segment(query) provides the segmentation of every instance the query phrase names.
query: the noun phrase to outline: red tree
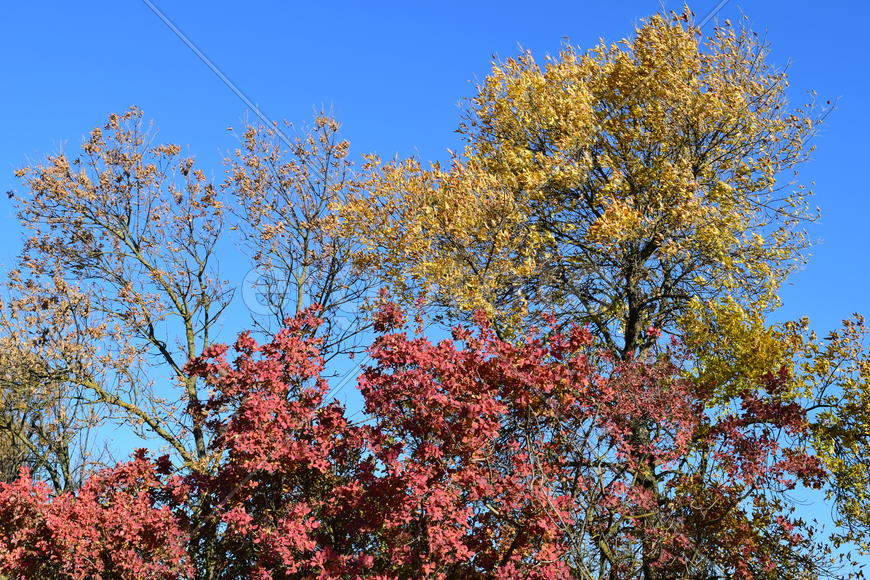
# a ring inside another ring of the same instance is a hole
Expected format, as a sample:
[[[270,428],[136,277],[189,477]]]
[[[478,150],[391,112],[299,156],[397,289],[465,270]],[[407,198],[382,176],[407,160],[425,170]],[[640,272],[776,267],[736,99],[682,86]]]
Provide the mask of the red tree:
[[[25,469],[18,481],[0,486],[0,571],[22,578],[64,578],[84,580],[94,578],[167,579],[192,575],[192,569],[186,554],[187,534],[167,505],[159,505],[165,486],[172,481],[158,474],[156,465],[140,450],[131,461],[97,474],[88,480],[78,492],[53,495],[49,487],[41,482],[34,483]]]
[[[709,409],[709,388],[681,378],[679,353],[647,361],[617,361],[596,351],[586,329],[538,332],[515,344],[499,340],[481,319],[478,332],[456,327],[453,338],[436,343],[401,331],[403,313],[389,304],[376,315],[375,326],[381,333],[369,350],[374,362],[358,379],[368,417],[354,425],[337,402],[329,402],[316,338],[310,338],[318,321],[310,311],[291,321],[270,343],[260,346],[246,333],[235,342],[235,360],[227,361],[228,346],[212,346],[185,369],[205,381],[215,392],[204,406],[190,409],[193,420],[211,434],[210,456],[201,465],[181,467],[174,476],[166,459],[151,461],[141,452],[132,461],[93,477],[77,494],[55,494],[23,473],[18,482],[0,487],[0,570],[21,576],[254,578],[331,577],[536,578],[601,577],[776,577],[815,571],[819,564],[810,526],[791,516],[785,492],[799,484],[817,486],[824,472],[802,444],[808,427],[803,409],[780,396],[788,377],[778,375],[716,410]]]

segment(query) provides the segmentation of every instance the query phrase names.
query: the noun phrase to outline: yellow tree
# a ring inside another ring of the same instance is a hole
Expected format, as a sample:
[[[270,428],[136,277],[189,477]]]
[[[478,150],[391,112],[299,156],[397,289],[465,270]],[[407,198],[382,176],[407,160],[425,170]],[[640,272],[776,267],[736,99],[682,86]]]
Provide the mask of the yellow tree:
[[[867,456],[870,451],[867,372],[853,326],[827,346],[799,333],[796,325],[768,326],[764,317],[779,305],[778,291],[786,276],[803,262],[807,241],[802,226],[816,216],[808,202],[810,192],[796,182],[797,168],[812,151],[808,143],[821,117],[813,115],[812,104],[794,108],[787,103],[787,76],[768,62],[766,45],[748,29],[725,22],[704,37],[686,13],[649,17],[629,39],[583,51],[569,46],[540,65],[529,53],[496,64],[470,101],[460,131],[467,144],[448,166],[404,160],[385,163],[370,157],[358,192],[343,211],[344,226],[362,245],[356,259],[408,302],[422,297],[449,317],[462,318],[481,308],[495,321],[501,334],[508,337],[542,312],[553,312],[560,322],[587,324],[604,348],[621,359],[652,353],[661,331],[679,337],[693,355],[689,371],[717,389],[710,401],[728,406],[737,394],[765,383],[764,376],[789,368],[789,389],[780,396],[794,399],[813,411],[815,440],[811,442],[831,472],[829,488],[838,501],[846,538],[859,541],[868,528]],[[635,475],[655,495],[660,476],[652,467]],[[640,445],[650,437],[650,425],[632,424],[632,435]],[[644,559],[656,557],[644,546]]]
[[[803,188],[779,181],[808,155],[806,141],[816,127],[808,108],[791,109],[786,105],[786,76],[766,62],[767,49],[751,32],[724,24],[705,39],[683,16],[654,16],[644,23],[631,39],[582,52],[570,46],[540,66],[529,53],[496,64],[471,101],[460,130],[468,144],[448,169],[406,161],[384,165],[372,159],[364,192],[346,210],[346,222],[366,247],[359,257],[406,296],[424,294],[456,313],[481,307],[500,320],[505,333],[536,311],[553,310],[570,320],[589,324],[604,345],[624,355],[651,344],[645,332],[650,326],[679,334],[688,329],[704,338],[717,317],[730,321],[716,332],[738,333],[759,324],[762,314],[777,304],[776,292],[783,278],[799,263],[806,244],[799,224],[812,218]]]
[[[828,498],[834,500],[834,516],[838,529],[832,539],[837,546],[849,541],[857,545],[863,554],[870,554],[870,453],[870,352],[867,339],[868,333],[863,316],[857,315],[843,323],[842,329],[831,332],[822,340],[809,329],[808,319],[785,324],[778,336],[788,343],[793,356],[792,376],[793,388],[814,416],[811,425],[814,437],[812,442],[830,475]]]

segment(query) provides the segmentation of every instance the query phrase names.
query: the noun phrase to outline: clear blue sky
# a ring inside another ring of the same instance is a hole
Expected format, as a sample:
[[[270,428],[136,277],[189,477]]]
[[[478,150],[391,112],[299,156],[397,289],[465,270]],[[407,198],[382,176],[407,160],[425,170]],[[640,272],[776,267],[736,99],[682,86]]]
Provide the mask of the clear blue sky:
[[[270,117],[304,124],[321,106],[333,109],[357,152],[375,151],[384,156],[417,154],[426,159],[444,158],[446,147],[455,147],[460,100],[472,94],[474,81],[486,75],[492,55],[512,56],[523,46],[538,55],[557,52],[563,39],[586,48],[602,37],[613,41],[630,34],[638,19],[661,8],[658,0],[622,2],[545,2],[532,9],[531,2],[332,2],[323,4],[251,1],[246,3],[154,0],[155,4]],[[6,2],[2,23],[2,76],[6,88],[0,94],[4,137],[0,143],[0,191],[15,188],[14,168],[62,147],[76,149],[84,135],[111,113],[136,104],[159,125],[163,139],[183,145],[220,178],[220,159],[236,142],[225,129],[253,116],[235,94],[140,0],[107,2]],[[810,264],[785,288],[783,317],[810,316],[819,330],[830,328],[854,311],[870,314],[870,254],[865,251],[870,202],[867,174],[868,86],[867,4],[860,2],[730,0],[718,16],[737,20],[741,11],[748,15],[755,29],[769,34],[775,64],[790,64],[793,101],[802,102],[808,89],[817,89],[820,99],[838,100],[839,105],[816,141],[818,149],[802,174],[815,182],[823,218],[810,232],[817,241]],[[8,265],[20,242],[10,204],[0,195],[0,264]],[[700,19],[716,6],[720,0],[699,0],[691,6]],[[680,9],[680,2],[664,2],[668,9]]]
[[[332,108],[357,153],[373,150],[385,157],[416,154],[425,159],[444,158],[447,147],[456,148],[460,100],[472,95],[474,83],[487,74],[492,56],[511,57],[523,46],[538,56],[557,52],[565,39],[585,49],[602,37],[613,41],[629,35],[639,19],[664,7],[679,10],[682,3],[656,0],[609,2],[500,2],[328,2],[221,2],[152,0],[239,87],[270,117],[304,123],[320,108]],[[245,105],[141,0],[5,3],[0,40],[4,89],[0,95],[3,135],[0,145],[0,192],[19,187],[11,171],[62,147],[75,150],[86,133],[112,113],[137,104],[160,127],[162,139],[181,144],[220,180],[223,154],[236,145],[226,128],[253,117]],[[757,31],[768,33],[776,65],[790,64],[792,101],[802,103],[813,88],[821,99],[839,102],[816,140],[817,150],[801,175],[814,180],[823,218],[809,230],[816,243],[810,265],[793,277],[783,293],[785,306],[778,318],[810,317],[817,329],[824,332],[855,311],[870,315],[870,254],[867,250],[870,212],[868,81],[868,5],[862,2],[730,0],[718,15],[736,21],[744,11]],[[11,204],[0,194],[0,271],[11,262],[21,243]],[[697,0],[691,6],[700,19],[721,0]]]

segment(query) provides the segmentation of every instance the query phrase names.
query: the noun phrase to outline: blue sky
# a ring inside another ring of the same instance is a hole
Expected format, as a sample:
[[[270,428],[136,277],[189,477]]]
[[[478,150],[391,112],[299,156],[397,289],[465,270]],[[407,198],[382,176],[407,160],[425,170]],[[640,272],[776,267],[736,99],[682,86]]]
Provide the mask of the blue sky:
[[[532,9],[530,2],[332,2],[327,4],[251,1],[246,3],[153,1],[246,94],[270,117],[305,124],[320,107],[333,110],[354,150],[442,159],[448,147],[457,147],[456,127],[462,99],[472,95],[475,81],[486,76],[492,56],[514,56],[522,46],[539,56],[557,52],[564,39],[582,47],[628,36],[639,19],[661,8],[659,0],[622,2],[546,2]],[[0,185],[3,191],[19,187],[11,171],[60,148],[77,149],[83,135],[112,113],[136,103],[160,128],[162,139],[181,144],[218,178],[222,175],[220,161],[236,140],[226,129],[254,116],[240,99],[140,0],[116,2],[7,2],[0,35],[5,89],[0,96],[4,137],[0,143]],[[817,89],[820,100],[837,100],[838,106],[815,141],[818,148],[801,175],[816,182],[816,201],[824,217],[809,230],[816,243],[810,264],[784,289],[785,306],[778,319],[809,315],[818,329],[829,329],[854,311],[869,313],[870,256],[864,249],[870,205],[865,171],[870,118],[867,112],[867,5],[859,2],[727,1],[717,17],[736,20],[743,11],[756,30],[768,33],[776,65],[790,64],[792,101],[803,102],[809,89]],[[20,241],[11,205],[3,195],[0,204],[0,264],[9,265]],[[721,0],[702,0],[691,5],[700,19]],[[664,2],[665,8],[680,9],[679,2]]]
[[[319,108],[332,109],[356,153],[374,151],[384,157],[418,155],[424,159],[444,159],[448,148],[456,148],[461,100],[473,95],[474,83],[486,76],[493,56],[508,57],[527,47],[538,57],[557,52],[565,39],[585,49],[603,38],[613,41],[631,34],[639,19],[664,7],[679,10],[682,3],[653,0],[622,2],[540,2],[533,10],[531,2],[356,2],[304,3],[249,1],[244,3],[152,0],[228,77],[270,117],[305,124]],[[237,142],[226,129],[254,117],[241,100],[140,0],[109,2],[6,2],[0,33],[4,89],[0,95],[4,138],[0,142],[0,192],[19,187],[12,170],[60,149],[76,150],[85,134],[110,114],[137,104],[160,128],[162,140],[180,144],[220,181],[221,159]],[[817,150],[802,172],[803,180],[813,180],[823,218],[809,230],[816,243],[809,265],[793,277],[783,292],[784,306],[777,319],[808,316],[822,333],[855,311],[870,315],[870,253],[866,251],[870,214],[867,137],[870,133],[867,27],[869,7],[860,1],[727,1],[717,17],[735,20],[747,13],[754,29],[768,35],[775,65],[790,65],[791,99],[802,104],[809,89],[817,90],[819,99],[838,102],[815,142]],[[11,203],[0,195],[0,270],[8,266],[19,249],[20,237]],[[721,0],[698,0],[691,6],[700,19]]]

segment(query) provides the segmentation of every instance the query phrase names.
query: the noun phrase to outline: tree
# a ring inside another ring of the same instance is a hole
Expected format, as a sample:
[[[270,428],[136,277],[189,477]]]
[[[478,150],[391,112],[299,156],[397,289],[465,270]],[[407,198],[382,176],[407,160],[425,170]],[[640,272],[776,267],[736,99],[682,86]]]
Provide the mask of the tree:
[[[53,497],[51,488],[42,482],[33,483],[26,468],[18,481],[0,487],[0,571],[20,577],[57,578],[84,580],[89,578],[158,579],[189,577],[190,569],[184,550],[185,536],[172,513],[165,506],[157,507],[157,488],[161,483],[153,462],[140,451],[132,461],[101,472],[88,479],[77,493],[68,492]]]
[[[95,366],[94,346],[90,343],[96,331],[91,325],[89,300],[76,286],[56,276],[48,278],[44,287],[32,279],[22,279],[19,272],[10,272],[5,284],[11,302],[0,302],[0,480],[9,481],[16,478],[21,467],[26,466],[36,476],[47,478],[56,490],[77,488],[93,469],[100,466],[105,454],[93,436],[93,428],[101,422],[105,410],[88,398],[82,381],[76,378],[89,377],[89,381],[104,381],[106,375]]]
[[[712,331],[721,309],[733,308],[746,326],[778,304],[776,289],[799,261],[806,242],[799,225],[812,217],[804,190],[778,180],[808,156],[807,140],[816,125],[808,107],[790,110],[785,100],[786,76],[765,62],[767,48],[750,31],[723,24],[704,40],[685,14],[649,17],[631,39],[582,52],[570,46],[540,66],[529,53],[496,64],[471,100],[460,130],[467,144],[446,169],[435,163],[429,170],[413,159],[384,165],[372,158],[367,196],[359,196],[346,213],[348,224],[366,246],[360,257],[401,293],[427,296],[456,314],[480,308],[500,320],[505,332],[522,325],[526,316],[552,311],[565,320],[588,324],[604,345],[623,356],[652,345],[644,331],[651,326],[672,333]]]
[[[487,312],[502,338],[518,336],[543,313],[554,312],[560,325],[587,324],[598,343],[617,359],[628,360],[662,349],[661,333],[679,338],[691,354],[686,372],[717,390],[705,402],[712,410],[755,391],[785,368],[787,396],[810,412],[815,440],[810,443],[831,469],[829,483],[849,539],[866,543],[868,496],[868,389],[861,334],[851,322],[826,345],[796,330],[801,324],[769,326],[764,317],[779,305],[778,287],[802,260],[807,243],[802,226],[814,217],[808,204],[810,192],[794,181],[797,168],[812,150],[808,143],[823,115],[813,116],[811,105],[792,109],[786,100],[787,76],[767,63],[767,46],[750,30],[724,22],[705,38],[686,13],[652,16],[630,38],[583,52],[570,46],[540,66],[529,53],[496,64],[470,101],[460,130],[466,146],[446,167],[436,163],[427,168],[415,159],[384,163],[372,156],[365,168],[365,190],[348,204],[343,215],[347,231],[361,241],[357,258],[407,303],[423,298],[449,319],[467,320],[477,308]],[[649,441],[649,427],[639,420],[630,426],[637,441]],[[660,487],[652,464],[641,474],[650,490]]]
[[[366,327],[365,317],[358,316],[357,310],[369,295],[369,285],[360,270],[352,265],[353,238],[345,237],[338,227],[337,209],[345,203],[351,183],[352,164],[347,159],[349,143],[339,137],[339,124],[333,119],[322,114],[315,118],[314,127],[295,141],[282,146],[284,133],[276,127],[246,126],[241,147],[228,161],[226,189],[230,190],[236,202],[238,217],[236,226],[250,250],[259,276],[259,291],[267,316],[255,317],[254,321],[265,330],[280,328],[288,316],[294,316],[312,304],[320,304],[324,323],[318,331],[324,336],[323,353],[331,356],[353,350],[352,340]]]
[[[154,144],[154,134],[144,125],[142,112],[134,108],[122,115],[112,115],[105,127],[93,129],[78,158],[60,154],[18,172],[29,192],[15,197],[22,223],[29,231],[17,276],[23,281],[8,287],[13,317],[36,316],[31,289],[64,280],[67,288],[75,287],[89,314],[85,325],[66,316],[77,308],[73,299],[61,291],[45,296],[45,335],[40,338],[42,350],[66,351],[72,343],[80,346],[75,364],[67,364],[56,375],[66,387],[61,405],[101,406],[100,420],[111,419],[131,425],[143,436],[158,436],[182,462],[206,467],[209,451],[201,414],[204,397],[198,379],[183,372],[185,363],[208,347],[234,291],[218,274],[215,253],[233,231],[241,234],[253,254],[252,265],[271,281],[283,281],[286,285],[261,288],[278,322],[309,304],[319,302],[330,315],[329,328],[320,330],[332,355],[352,347],[349,341],[366,323],[355,311],[367,296],[365,280],[351,269],[348,243],[335,235],[333,205],[342,199],[349,165],[345,158],[349,144],[338,137],[338,123],[320,115],[311,132],[285,149],[279,146],[274,128],[247,127],[242,147],[227,163],[228,180],[216,187],[175,144]],[[27,447],[36,444],[36,433],[26,433],[8,421],[22,421],[23,415],[12,415],[0,427],[3,436]],[[51,396],[45,383],[39,383],[27,411],[32,415],[44,409],[38,398]],[[263,331],[275,330],[275,324],[255,315]],[[177,388],[154,391],[155,382],[166,386],[168,376]],[[3,390],[4,397],[21,398],[22,390]],[[41,357],[40,349],[25,345],[29,357]],[[57,432],[74,433],[72,424]],[[7,340],[19,340],[10,328]],[[349,317],[334,316],[341,308]],[[294,303],[287,308],[290,289]]]
[[[108,465],[108,454],[99,454],[89,436],[93,427],[113,421],[165,445],[185,468],[202,475],[209,473],[215,460],[205,420],[205,384],[184,369],[187,361],[209,347],[233,291],[218,275],[215,253],[230,231],[239,232],[253,254],[253,266],[290,285],[266,288],[266,298],[280,322],[285,316],[287,290],[294,290],[290,315],[317,300],[330,315],[330,323],[318,332],[330,356],[353,347],[349,341],[367,322],[354,311],[366,297],[365,281],[351,272],[347,243],[335,235],[333,204],[341,200],[349,166],[345,159],[348,143],[339,139],[337,122],[319,116],[311,135],[299,138],[287,151],[277,144],[275,129],[247,127],[243,148],[228,162],[228,180],[216,187],[175,144],[154,144],[154,134],[144,126],[142,112],[134,108],[92,131],[78,158],[60,154],[18,172],[29,192],[15,197],[21,221],[30,231],[17,270],[9,273],[0,326],[0,448],[4,480],[13,479],[23,465],[34,478],[49,478],[55,491],[77,489],[95,469]],[[70,555],[69,539],[58,540],[53,529],[29,531],[65,544],[58,548],[58,560]],[[62,502],[51,502],[42,515],[53,521]],[[197,513],[208,513],[213,507],[206,503],[186,506]],[[275,324],[258,318],[268,337]],[[142,517],[151,517],[150,507],[140,502]],[[78,574],[63,566],[50,573]],[[106,571],[93,568],[88,574],[101,575]],[[43,499],[49,496],[38,490],[32,493]],[[341,320],[339,309],[352,316]],[[98,549],[114,550],[110,542]]]
[[[84,553],[70,542],[70,528],[49,517],[73,506],[86,516],[87,553],[104,555],[89,561],[79,556],[80,568],[52,568],[57,577],[82,577],[125,564],[196,578],[348,577],[634,577],[797,577],[824,572],[829,563],[810,525],[790,515],[789,491],[799,482],[818,486],[823,465],[800,444],[810,428],[801,406],[782,398],[785,376],[772,376],[756,391],[735,399],[733,408],[713,417],[704,408],[712,390],[682,376],[678,348],[671,359],[620,361],[594,346],[590,332],[575,326],[566,333],[545,329],[517,343],[501,341],[485,323],[477,332],[455,327],[453,339],[436,343],[402,332],[403,313],[389,302],[374,317],[381,334],[370,350],[374,363],[359,377],[369,419],[354,425],[337,402],[324,400],[329,385],[320,377],[323,360],[309,328],[319,322],[305,311],[262,347],[245,332],[236,340],[232,364],[225,346],[213,345],[187,368],[215,390],[205,407],[216,466],[208,475],[185,468],[170,476],[167,458],[151,461],[143,454],[88,481],[75,501],[69,492],[50,497],[45,487],[33,488],[28,477],[0,487],[0,513],[17,514],[0,527],[0,571],[24,575]],[[648,456],[662,476],[653,495],[636,475],[651,463],[634,459]],[[637,442],[628,426],[639,417],[651,426],[649,441]],[[90,497],[118,498],[121,493],[136,500],[91,502]],[[119,526],[117,534],[98,534],[107,521]],[[124,552],[113,552],[117,536],[127,538]],[[158,535],[146,531],[151,522],[161,522]],[[46,548],[56,559],[37,558]]]
[[[92,311],[102,318],[83,332],[97,332],[90,341],[102,347],[97,359],[114,373],[111,381],[99,382],[86,375],[76,378],[89,389],[91,399],[111,406],[125,418],[159,436],[187,463],[203,458],[207,451],[202,426],[196,419],[201,401],[195,378],[187,377],[182,369],[187,360],[210,343],[213,326],[231,296],[214,270],[213,253],[223,226],[223,207],[205,174],[193,166],[193,159],[180,157],[180,148],[173,145],[152,145],[141,121],[141,112],[133,108],[123,116],[112,115],[103,129],[96,128],[82,147],[82,157],[69,159],[64,153],[49,158],[47,163],[18,171],[32,194],[19,200],[21,222],[32,231],[25,245],[21,266],[35,276],[56,268],[63,277],[81,280],[82,289],[90,298]],[[148,357],[156,357],[180,388],[181,396],[172,401],[152,392],[153,380],[145,372]],[[180,416],[175,410],[177,404],[192,412]]]

